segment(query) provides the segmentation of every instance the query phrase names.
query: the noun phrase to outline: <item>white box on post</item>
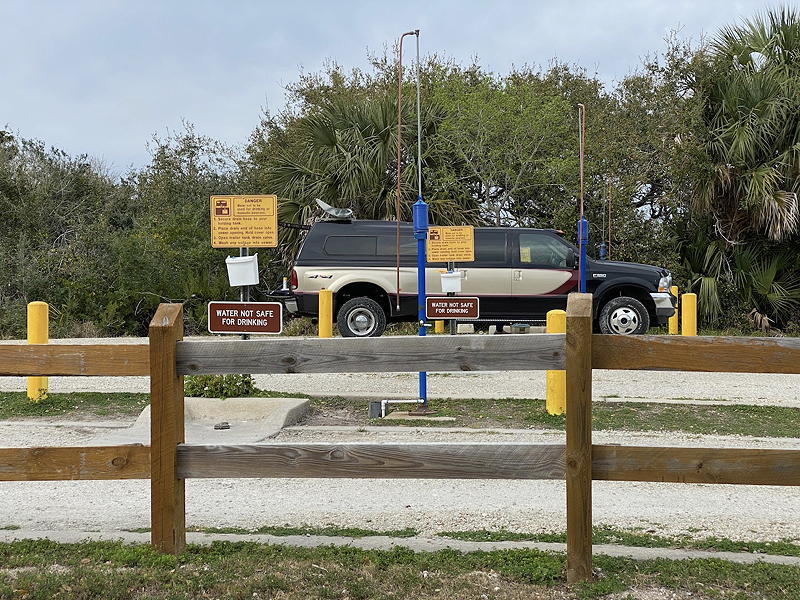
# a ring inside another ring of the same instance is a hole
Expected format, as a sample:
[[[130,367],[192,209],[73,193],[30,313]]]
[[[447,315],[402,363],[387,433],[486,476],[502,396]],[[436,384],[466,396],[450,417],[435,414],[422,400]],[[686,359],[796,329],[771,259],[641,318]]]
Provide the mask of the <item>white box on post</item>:
[[[255,285],[259,283],[259,274],[257,253],[249,256],[233,257],[226,257],[226,263],[230,285],[235,286]]]

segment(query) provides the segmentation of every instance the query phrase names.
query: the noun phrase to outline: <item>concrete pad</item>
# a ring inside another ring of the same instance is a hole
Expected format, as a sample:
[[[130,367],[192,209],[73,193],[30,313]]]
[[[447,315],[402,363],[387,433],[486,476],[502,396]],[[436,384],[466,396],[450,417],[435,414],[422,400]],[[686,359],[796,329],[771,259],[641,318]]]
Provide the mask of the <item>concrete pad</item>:
[[[310,404],[309,399],[295,398],[231,398],[223,400],[212,398],[186,398],[184,409],[186,444],[231,444],[256,443],[275,436],[284,426],[296,423],[307,411]],[[99,445],[111,445],[136,443],[150,444],[151,407],[147,405],[131,427],[110,432],[103,432],[92,442]],[[229,429],[214,429],[214,425],[225,421],[230,425]]]
[[[393,411],[384,417],[384,419],[393,420],[417,420],[428,421],[451,422],[456,421],[456,418],[443,416],[420,416],[410,415],[408,411]]]

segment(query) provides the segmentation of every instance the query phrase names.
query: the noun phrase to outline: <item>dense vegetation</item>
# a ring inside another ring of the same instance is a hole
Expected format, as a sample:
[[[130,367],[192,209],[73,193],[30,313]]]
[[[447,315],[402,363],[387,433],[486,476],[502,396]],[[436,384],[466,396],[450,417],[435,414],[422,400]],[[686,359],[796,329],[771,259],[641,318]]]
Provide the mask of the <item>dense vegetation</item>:
[[[422,67],[423,183],[434,223],[522,225],[574,231],[579,193],[576,104],[587,106],[586,208],[594,244],[609,238],[612,259],[655,263],[671,268],[683,290],[698,291],[704,319],[719,326],[797,329],[800,300],[797,193],[800,186],[800,13],[786,9],[760,15],[742,25],[727,27],[700,48],[673,37],[664,53],[646,60],[639,70],[610,88],[579,67],[555,62],[545,69],[522,67],[505,74],[489,73],[479,64],[461,65],[434,55]],[[3,130],[0,136],[0,238],[0,336],[23,336],[26,301],[44,300],[50,303],[53,335],[143,334],[156,305],[163,300],[186,301],[190,332],[204,329],[205,301],[235,297],[226,280],[223,251],[209,248],[208,196],[229,193],[277,193],[281,218],[284,223],[307,223],[320,215],[313,198],[353,208],[359,218],[395,218],[396,66],[392,56],[374,58],[370,69],[347,72],[333,63],[319,73],[302,75],[290,88],[291,100],[282,111],[264,116],[243,148],[232,149],[198,135],[191,126],[171,138],[153,140],[151,163],[116,179],[86,156],[74,157]],[[416,114],[411,73],[407,73],[403,107],[402,204],[405,219],[416,196]],[[257,295],[279,285],[294,252],[299,230],[283,226],[281,249],[260,252],[263,276]]]

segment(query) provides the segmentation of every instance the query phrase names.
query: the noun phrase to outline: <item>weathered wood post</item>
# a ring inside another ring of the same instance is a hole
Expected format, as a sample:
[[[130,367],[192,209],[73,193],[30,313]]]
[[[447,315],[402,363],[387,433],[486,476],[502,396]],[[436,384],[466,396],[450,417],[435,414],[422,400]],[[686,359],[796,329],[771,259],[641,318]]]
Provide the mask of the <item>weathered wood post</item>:
[[[183,329],[182,304],[160,304],[149,328],[150,385],[151,393],[151,440],[150,444],[151,482],[151,542],[155,548],[165,553],[180,554],[185,548],[185,503],[184,480],[177,478],[177,444],[185,442],[184,419],[184,385],[183,376],[178,376],[176,368],[176,342],[183,339]]]
[[[567,580],[569,584],[590,580],[592,575],[592,506],[591,497],[592,475],[592,431],[591,426],[592,372],[591,342],[592,338],[592,294],[571,293],[568,297],[566,336],[566,479],[567,515]]]

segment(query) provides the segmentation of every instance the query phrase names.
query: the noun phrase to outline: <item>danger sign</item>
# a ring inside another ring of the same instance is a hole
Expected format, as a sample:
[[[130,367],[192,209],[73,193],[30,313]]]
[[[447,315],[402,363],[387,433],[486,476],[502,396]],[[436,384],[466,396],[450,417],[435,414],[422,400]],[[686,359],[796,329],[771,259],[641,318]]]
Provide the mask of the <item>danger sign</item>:
[[[426,318],[432,320],[463,319],[475,319],[479,318],[479,298],[475,297],[457,297],[426,297]]]
[[[282,333],[282,304],[277,302],[225,302],[211,301],[208,306],[208,329],[210,333],[221,333],[244,334],[248,333],[277,334]]]
[[[448,226],[446,227],[430,227],[427,242],[427,262],[474,262],[474,232],[472,226]]]
[[[210,203],[211,241],[214,248],[277,247],[277,196],[233,195],[235,196],[211,196]]]

